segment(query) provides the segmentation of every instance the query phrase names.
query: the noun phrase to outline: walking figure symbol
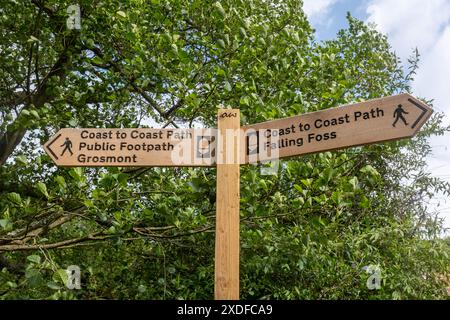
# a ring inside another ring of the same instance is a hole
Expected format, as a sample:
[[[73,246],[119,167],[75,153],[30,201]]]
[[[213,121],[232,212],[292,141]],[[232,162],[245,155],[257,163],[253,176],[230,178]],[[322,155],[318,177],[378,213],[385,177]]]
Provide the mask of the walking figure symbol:
[[[61,156],[63,156],[65,152],[65,151],[69,151],[70,155],[73,155],[73,153],[71,149],[72,147],[72,143],[71,141],[67,136],[65,142],[59,147],[64,147],[63,152],[62,150]]]
[[[408,124],[406,121],[406,120],[403,115],[406,114],[410,114],[404,110],[401,104],[400,103],[394,112],[393,116],[395,119],[394,123],[392,125],[394,128],[398,120],[402,120],[405,125],[409,125]]]

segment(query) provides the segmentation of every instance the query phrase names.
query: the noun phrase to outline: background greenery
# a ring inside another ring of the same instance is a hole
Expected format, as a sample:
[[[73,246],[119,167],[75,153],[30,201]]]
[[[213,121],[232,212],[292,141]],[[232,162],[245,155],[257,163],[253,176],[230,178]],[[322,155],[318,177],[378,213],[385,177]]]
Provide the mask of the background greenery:
[[[348,15],[348,28],[340,31],[335,40],[318,43],[298,1],[229,0],[225,1],[104,0],[78,0],[82,10],[82,30],[67,30],[67,7],[74,2],[55,0],[0,0],[0,299],[213,299],[215,184],[215,169],[115,168],[57,168],[40,146],[63,127],[142,127],[151,123],[159,127],[215,126],[217,106],[240,107],[243,124],[284,117],[408,91],[420,58],[414,51],[406,66],[395,56],[385,36]],[[426,205],[436,192],[450,194],[450,185],[430,176],[426,169],[425,157],[432,152],[427,139],[450,130],[441,126],[442,114],[435,114],[414,139],[312,155],[283,162],[277,176],[263,176],[255,165],[241,168],[241,299],[446,299],[444,275],[449,273],[449,243],[442,240],[442,222]],[[83,290],[69,290],[63,285],[67,278],[64,269],[73,264],[81,266]],[[368,274],[361,268],[371,265],[381,268],[381,290],[367,290]]]

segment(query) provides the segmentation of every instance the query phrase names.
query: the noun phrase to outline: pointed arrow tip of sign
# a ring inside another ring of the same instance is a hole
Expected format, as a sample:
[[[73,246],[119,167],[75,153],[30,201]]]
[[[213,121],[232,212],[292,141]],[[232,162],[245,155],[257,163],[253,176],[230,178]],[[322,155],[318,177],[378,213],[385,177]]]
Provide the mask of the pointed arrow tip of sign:
[[[411,130],[412,129],[416,132],[421,128],[432,114],[433,113],[433,109],[425,103],[421,101],[413,96],[409,94],[407,94],[407,100],[416,107],[420,109],[422,111],[419,116],[411,126]]]
[[[52,139],[44,145],[44,150],[48,151],[47,153],[53,158],[55,159],[53,160],[57,160],[59,159],[58,157],[50,147],[50,146],[62,136],[60,135],[62,134],[58,133],[55,138]]]

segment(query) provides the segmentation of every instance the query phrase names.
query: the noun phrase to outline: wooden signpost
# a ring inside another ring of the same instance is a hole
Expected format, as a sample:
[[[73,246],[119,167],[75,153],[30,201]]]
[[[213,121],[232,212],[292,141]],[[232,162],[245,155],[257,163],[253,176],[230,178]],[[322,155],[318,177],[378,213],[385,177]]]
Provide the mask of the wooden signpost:
[[[282,158],[370,144],[386,141],[413,137],[432,114],[432,109],[417,99],[408,94],[398,95],[315,112],[287,118],[244,126],[246,145],[241,146],[242,163],[251,163],[257,159],[266,160]]]
[[[216,299],[236,300],[239,299],[239,254],[240,198],[240,115],[239,110],[235,109],[229,110],[223,109],[218,112],[218,146],[222,146],[218,149],[218,158],[216,182],[216,232],[215,255],[215,295]]]
[[[44,145],[44,149],[58,166],[123,166],[143,167],[148,166],[213,166],[215,159],[212,152],[215,148],[216,129],[114,129],[72,129],[66,128],[60,130]]]
[[[135,167],[152,166],[217,166],[216,215],[215,271],[215,299],[239,299],[239,195],[240,165],[296,156],[300,155],[400,139],[414,136],[433,113],[430,107],[408,94],[393,96],[262,123],[240,127],[240,114],[238,109],[220,109],[218,113],[218,129],[61,129],[44,145],[44,149],[58,166],[131,166]]]

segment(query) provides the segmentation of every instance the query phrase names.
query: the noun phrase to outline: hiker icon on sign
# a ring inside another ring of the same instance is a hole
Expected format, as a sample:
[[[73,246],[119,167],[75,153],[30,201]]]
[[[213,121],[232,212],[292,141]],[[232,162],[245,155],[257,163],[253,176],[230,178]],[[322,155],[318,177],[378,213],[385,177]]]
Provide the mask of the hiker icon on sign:
[[[69,152],[72,157],[73,153],[71,149],[72,147],[72,143],[71,141],[67,136],[65,142],[59,147],[64,147],[63,152],[62,150],[61,156],[63,156],[66,151],[70,151]]]
[[[407,126],[408,124],[406,121],[406,120],[403,115],[405,114],[409,114],[403,108],[401,104],[399,104],[397,108],[395,110],[393,116],[395,119],[394,123],[392,125],[394,128],[398,120],[402,120],[405,125]]]

